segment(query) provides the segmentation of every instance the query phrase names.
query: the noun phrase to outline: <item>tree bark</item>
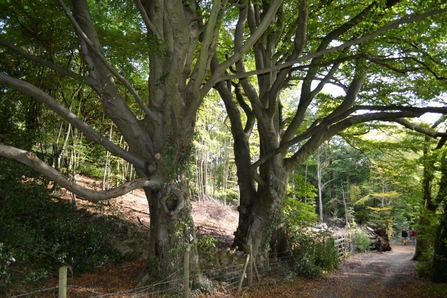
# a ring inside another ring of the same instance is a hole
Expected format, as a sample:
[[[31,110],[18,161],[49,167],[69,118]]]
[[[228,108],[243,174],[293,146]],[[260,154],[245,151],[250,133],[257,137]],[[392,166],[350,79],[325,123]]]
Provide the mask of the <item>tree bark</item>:
[[[288,173],[283,171],[282,167],[272,166],[263,170],[268,171],[266,182],[268,182],[258,188],[251,200],[256,200],[256,204],[248,205],[249,200],[242,200],[239,209],[239,222],[233,245],[247,251],[247,245],[251,243],[253,253],[257,263],[260,267],[264,267],[268,265],[268,250],[270,246],[270,242],[273,230],[277,229],[282,217],[282,207],[287,188],[289,177]],[[278,162],[282,163],[282,159],[278,158],[270,163]],[[247,191],[240,190],[245,193]]]
[[[431,219],[435,218],[437,209],[447,195],[447,166],[445,162],[446,157],[443,153],[441,163],[441,179],[439,182],[439,190],[437,195],[433,199],[432,188],[432,182],[434,178],[435,164],[438,161],[434,159],[428,159],[426,164],[424,165],[422,182],[423,192],[423,198],[422,202],[424,209],[420,214],[418,223],[419,227],[419,233],[423,237],[419,236],[416,246],[414,255],[412,259],[415,260],[419,260],[424,253],[427,253],[432,244],[426,234],[424,237],[424,229],[428,232],[431,227]],[[430,142],[428,137],[426,135],[423,153],[424,157],[428,158]],[[434,150],[440,150],[445,144],[446,140],[443,136]],[[436,127],[436,122],[432,127]]]
[[[444,203],[444,213],[439,226],[437,230],[436,235],[434,246],[434,253],[432,266],[430,276],[430,281],[438,283],[447,283],[447,211],[447,203]]]

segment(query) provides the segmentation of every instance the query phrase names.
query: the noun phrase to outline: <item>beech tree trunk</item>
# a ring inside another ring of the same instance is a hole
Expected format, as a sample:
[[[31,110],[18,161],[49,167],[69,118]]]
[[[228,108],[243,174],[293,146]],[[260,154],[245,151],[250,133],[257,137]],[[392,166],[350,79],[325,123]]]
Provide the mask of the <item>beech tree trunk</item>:
[[[182,267],[183,257],[187,249],[191,247],[195,238],[195,233],[193,220],[191,216],[191,206],[186,183],[177,183],[169,182],[166,187],[157,192],[148,188],[144,188],[149,202],[150,216],[150,241],[149,245],[150,251],[147,257],[146,271],[141,275],[138,285],[143,285],[148,277],[163,278],[170,276],[175,279],[183,274]],[[193,248],[190,252],[191,263],[190,266],[194,271],[197,266],[198,257],[196,249]]]
[[[273,231],[275,230],[282,217],[282,207],[286,192],[289,175],[282,167],[274,166],[270,166],[263,170],[267,171],[265,181],[269,181],[258,188],[251,199],[241,199],[241,203],[239,207],[239,222],[233,245],[246,250],[248,244],[251,244],[253,253],[257,261],[258,266],[263,267],[268,266],[268,252]],[[283,162],[278,158],[271,163],[279,162]],[[247,193],[247,191],[241,190],[241,193]],[[256,204],[251,203],[256,200]]]

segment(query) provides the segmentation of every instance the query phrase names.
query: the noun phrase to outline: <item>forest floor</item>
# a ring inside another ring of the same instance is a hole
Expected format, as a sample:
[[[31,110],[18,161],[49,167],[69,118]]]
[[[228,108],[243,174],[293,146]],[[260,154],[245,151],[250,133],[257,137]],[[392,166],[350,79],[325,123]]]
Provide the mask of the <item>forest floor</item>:
[[[290,281],[286,281],[250,289],[237,296],[226,293],[219,293],[211,297],[296,297],[311,298],[390,297],[394,298],[403,297],[447,297],[447,286],[433,284],[418,276],[415,262],[411,260],[414,252],[414,246],[394,245],[391,251],[382,253],[374,252],[356,254],[343,261],[341,268],[314,279],[300,277]],[[133,228],[128,230],[122,237],[116,238],[117,247],[124,252],[137,251],[144,254],[146,251],[147,239],[136,239],[132,237],[134,233],[142,233],[148,234],[149,222],[148,205],[143,192],[139,190],[112,200],[102,207],[94,207],[83,201],[77,200],[78,208],[95,209],[100,215],[115,215],[129,222]],[[72,278],[70,283],[76,286],[68,291],[69,297],[91,297],[93,293],[115,293],[132,289],[139,274],[144,266],[144,260],[136,260],[111,268],[99,268],[94,272]],[[217,239],[221,244],[229,245],[237,225],[238,215],[235,206],[227,206],[214,199],[209,199],[192,203],[192,213],[198,236],[211,235]],[[94,188],[97,182],[85,177],[81,177],[80,183]]]

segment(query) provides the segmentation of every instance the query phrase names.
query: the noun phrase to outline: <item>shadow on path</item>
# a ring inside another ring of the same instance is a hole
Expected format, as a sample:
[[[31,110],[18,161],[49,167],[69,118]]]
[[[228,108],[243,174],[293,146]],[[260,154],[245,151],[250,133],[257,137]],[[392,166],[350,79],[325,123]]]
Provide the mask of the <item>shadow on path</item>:
[[[374,252],[357,254],[346,260],[343,264],[342,268],[316,280],[316,284],[310,288],[305,286],[304,292],[297,288],[296,297],[336,298],[361,297],[416,297],[407,294],[408,286],[418,279],[415,262],[411,260],[414,253],[414,246],[409,245],[405,246],[401,245],[392,247],[392,251],[382,253]]]

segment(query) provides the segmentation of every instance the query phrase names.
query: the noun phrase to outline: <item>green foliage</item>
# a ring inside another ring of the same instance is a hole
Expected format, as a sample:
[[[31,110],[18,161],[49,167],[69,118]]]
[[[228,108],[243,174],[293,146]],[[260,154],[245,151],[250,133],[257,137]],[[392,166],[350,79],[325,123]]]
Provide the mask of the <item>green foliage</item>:
[[[289,188],[289,193],[296,196],[309,198],[306,203],[299,199],[295,199],[290,196],[286,196],[283,207],[283,216],[285,235],[288,247],[294,259],[293,269],[296,274],[312,277],[317,277],[324,271],[333,270],[339,266],[339,259],[333,241],[326,232],[314,232],[315,224],[318,220],[313,203],[313,199],[316,195],[316,189],[309,183],[299,180],[302,176],[296,175],[295,181],[302,181],[297,185],[301,186],[301,192],[296,188]]]
[[[291,175],[287,191],[289,197],[298,198],[304,201],[309,202],[313,202],[317,196],[317,189],[309,180],[306,176],[300,173],[295,172]]]
[[[371,241],[367,234],[366,233],[362,231],[358,231],[355,235],[355,239],[356,247],[360,252],[368,252],[370,249]]]
[[[314,222],[318,221],[318,217],[315,212],[314,208],[311,204],[303,202],[299,200],[288,197],[286,197],[284,202],[283,211],[284,219],[287,226],[293,226],[300,225],[304,223]]]
[[[337,249],[335,247],[334,238],[327,238],[325,242],[318,243],[316,249],[316,253],[315,264],[325,270],[329,271],[334,270],[338,268],[340,264],[340,259],[338,255]]]
[[[419,220],[425,224],[417,225],[418,234],[417,239],[418,243],[423,245],[422,255],[418,257],[418,264],[417,264],[419,275],[423,277],[429,277],[432,266],[433,259],[434,255],[434,242],[435,240],[437,227],[439,226],[439,218],[433,213],[423,209],[421,212],[421,220]]]
[[[12,252],[5,249],[5,247],[4,243],[0,242],[0,293],[5,289],[9,287],[11,280],[10,266],[15,262],[15,258],[13,256]]]
[[[430,245],[423,251],[421,255],[418,259],[417,267],[418,273],[421,277],[429,278],[431,272],[434,253],[434,248],[432,244],[430,242]]]
[[[287,195],[285,198],[283,205],[283,214],[284,220],[287,226],[292,226],[299,225],[310,222],[316,222],[318,219],[314,206],[317,195],[317,188],[308,181],[304,175],[297,173],[291,174],[291,176],[287,191]]]
[[[8,175],[0,175],[0,238],[2,242],[0,249],[0,291],[5,291],[10,287],[25,283],[29,286],[37,285],[56,274],[58,267],[62,264],[69,264],[73,269],[74,273],[79,274],[91,269],[99,265],[113,264],[126,259],[108,242],[111,222],[105,219],[91,217],[91,213],[78,211],[69,201],[55,201],[50,198],[47,187],[48,183],[37,174],[26,176],[28,168],[11,161],[1,159],[2,167]]]
[[[445,297],[445,293],[447,293],[447,283],[428,283],[417,288],[413,294],[414,297]]]
[[[302,226],[294,232],[297,232],[294,234],[289,234],[288,243],[294,262],[293,270],[297,274],[312,277],[317,277],[325,271],[333,270],[339,267],[340,261],[334,244],[334,240],[326,233],[321,231],[317,232],[312,231],[312,226]]]
[[[201,259],[206,260],[213,260],[216,250],[216,245],[218,241],[217,239],[210,235],[208,235],[204,237],[197,240],[197,248]]]

